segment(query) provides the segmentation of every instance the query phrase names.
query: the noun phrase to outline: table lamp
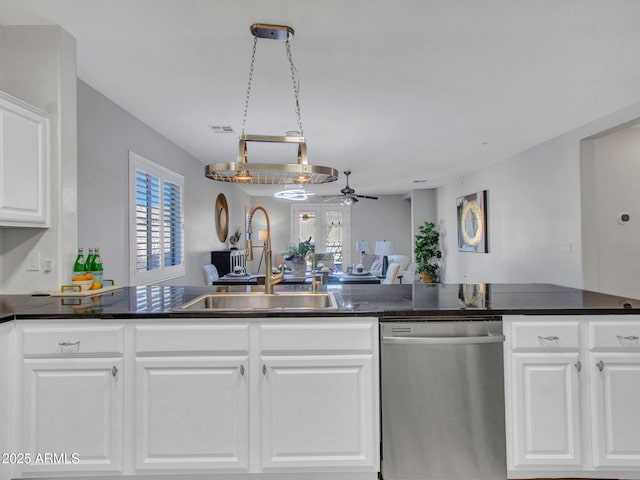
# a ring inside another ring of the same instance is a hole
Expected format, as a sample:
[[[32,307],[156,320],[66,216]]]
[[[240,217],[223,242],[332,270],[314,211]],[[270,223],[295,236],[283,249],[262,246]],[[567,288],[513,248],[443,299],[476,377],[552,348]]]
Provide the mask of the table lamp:
[[[388,255],[391,255],[393,252],[393,243],[385,241],[376,241],[375,250],[375,254],[383,257],[381,276],[386,276],[388,265]]]
[[[360,252],[361,252],[361,260],[362,262],[362,258],[366,252],[370,249],[370,246],[368,241],[361,240],[356,242],[356,250]]]

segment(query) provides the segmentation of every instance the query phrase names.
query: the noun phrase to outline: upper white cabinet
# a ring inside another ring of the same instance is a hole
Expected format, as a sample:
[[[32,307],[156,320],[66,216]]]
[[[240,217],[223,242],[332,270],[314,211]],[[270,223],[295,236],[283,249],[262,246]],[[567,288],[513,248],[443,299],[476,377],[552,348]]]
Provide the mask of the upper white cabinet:
[[[49,114],[0,91],[0,226],[27,227],[49,227],[48,187],[49,179]]]
[[[505,380],[507,397],[508,449],[509,478],[522,478],[577,475],[604,478],[640,478],[640,422],[638,400],[640,396],[640,319],[636,316],[510,316],[504,318],[505,337]]]

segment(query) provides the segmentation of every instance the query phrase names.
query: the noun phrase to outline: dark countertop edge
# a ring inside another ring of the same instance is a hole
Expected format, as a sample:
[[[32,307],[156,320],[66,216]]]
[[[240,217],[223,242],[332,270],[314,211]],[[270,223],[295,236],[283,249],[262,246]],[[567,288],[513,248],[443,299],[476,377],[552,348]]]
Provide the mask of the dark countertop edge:
[[[546,316],[553,315],[640,315],[640,309],[555,309],[519,309],[513,310],[491,309],[407,310],[392,311],[376,310],[365,311],[361,310],[355,311],[342,310],[334,311],[319,311],[313,310],[305,311],[273,312],[265,311],[237,312],[137,313],[105,314],[101,315],[91,314],[84,315],[60,314],[10,314],[0,318],[0,324],[10,322],[14,320],[125,320],[182,319],[269,318],[331,317],[375,317],[383,321],[410,321],[430,317],[435,321],[445,318],[449,320],[463,320],[476,317],[496,319],[508,315]]]

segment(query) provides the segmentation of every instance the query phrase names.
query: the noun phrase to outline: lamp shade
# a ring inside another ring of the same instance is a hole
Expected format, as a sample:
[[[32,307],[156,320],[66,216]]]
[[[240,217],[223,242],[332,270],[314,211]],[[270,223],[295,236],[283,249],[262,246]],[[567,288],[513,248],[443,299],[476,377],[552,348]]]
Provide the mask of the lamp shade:
[[[387,256],[392,254],[393,252],[393,244],[392,242],[382,241],[377,241],[375,247],[375,254],[378,255]]]
[[[259,233],[259,240],[264,241],[266,241],[268,236],[266,230],[259,230],[258,235]]]
[[[356,251],[361,252],[365,252],[369,251],[370,247],[369,242],[367,241],[362,240],[356,242]]]

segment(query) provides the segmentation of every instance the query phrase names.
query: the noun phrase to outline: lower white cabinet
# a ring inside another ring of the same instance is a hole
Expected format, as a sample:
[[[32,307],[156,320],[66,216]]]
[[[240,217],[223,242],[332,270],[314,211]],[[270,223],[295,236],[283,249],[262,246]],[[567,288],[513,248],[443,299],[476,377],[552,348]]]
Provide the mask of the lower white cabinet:
[[[596,468],[626,466],[640,470],[640,353],[593,353],[589,355],[591,373],[591,416],[593,423],[593,463]]]
[[[136,358],[136,390],[135,394],[136,410],[136,470],[200,470],[233,469],[246,470],[248,466],[248,414],[249,384],[245,357],[236,358],[197,357],[193,358]]]
[[[375,479],[379,470],[379,437],[378,324],[375,318],[261,319],[183,319],[79,322],[19,321],[11,343],[20,360],[15,364],[13,410],[16,414],[9,445],[12,452],[65,455],[64,461],[33,462],[12,466],[10,474],[0,469],[0,480],[11,478],[92,476],[99,477],[169,475],[172,480],[198,474],[217,479],[249,478],[295,478],[298,474],[310,479]]]
[[[30,453],[30,461],[23,463],[22,472],[61,474],[87,472],[120,472],[122,468],[123,398],[123,383],[120,377],[123,369],[123,358],[108,359],[98,358],[47,358],[43,359],[25,359],[23,367],[24,378],[23,431],[23,453]]]
[[[331,467],[338,468],[369,467],[372,471],[376,466],[374,451],[375,446],[371,441],[374,436],[374,404],[372,400],[374,393],[372,355],[333,355],[324,358],[315,356],[297,356],[285,358],[263,358],[261,391],[262,469],[267,470],[285,470],[293,468],[308,470]]]
[[[640,395],[640,318],[630,315],[596,316],[504,316],[505,344],[505,381],[507,398],[508,478],[552,477],[625,478],[640,479],[640,417],[638,410]]]
[[[512,447],[514,468],[556,465],[581,467],[581,440],[579,386],[578,371],[575,366],[578,361],[578,353],[550,354],[524,354],[514,353],[512,357],[512,414],[511,419],[514,433]]]

